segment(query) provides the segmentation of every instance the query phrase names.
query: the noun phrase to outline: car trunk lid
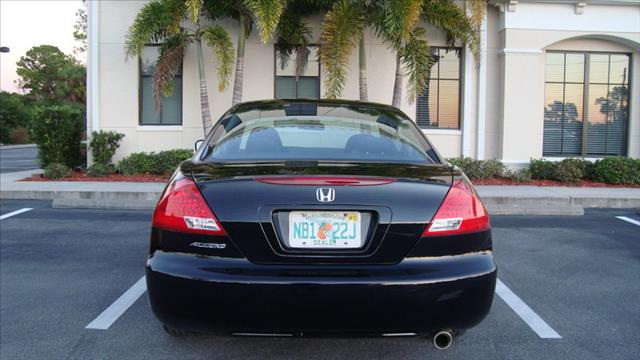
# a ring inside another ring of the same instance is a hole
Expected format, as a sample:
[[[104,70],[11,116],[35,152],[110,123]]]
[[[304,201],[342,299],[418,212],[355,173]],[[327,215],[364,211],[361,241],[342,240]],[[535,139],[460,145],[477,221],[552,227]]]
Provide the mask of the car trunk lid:
[[[329,163],[297,164],[282,163],[186,164],[182,169],[191,173],[202,193],[231,239],[248,259],[257,263],[395,263],[401,260],[419,238],[426,225],[434,215],[447,193],[452,181],[451,169],[443,165],[431,165],[352,163]],[[287,247],[288,221],[291,212],[328,212],[358,212],[361,216],[363,242],[360,248],[336,249],[306,249]],[[320,201],[318,189],[332,189],[334,198],[327,202]]]

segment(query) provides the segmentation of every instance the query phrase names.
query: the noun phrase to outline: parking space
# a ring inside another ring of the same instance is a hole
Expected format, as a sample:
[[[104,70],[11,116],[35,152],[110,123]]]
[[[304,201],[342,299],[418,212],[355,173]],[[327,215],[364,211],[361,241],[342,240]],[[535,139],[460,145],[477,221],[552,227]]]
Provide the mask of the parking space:
[[[640,311],[640,225],[640,213],[632,210],[591,210],[583,217],[503,216],[493,218],[495,250],[503,289],[495,299],[491,313],[482,324],[458,338],[451,349],[441,352],[434,349],[430,342],[416,338],[262,338],[197,336],[177,340],[166,335],[151,313],[143,288],[134,286],[143,275],[149,231],[150,211],[109,211],[66,209],[51,209],[50,203],[35,201],[3,201],[0,205],[0,216],[31,208],[0,220],[0,358],[7,359],[70,358],[75,359],[110,358],[292,358],[326,359],[335,358],[423,358],[588,359],[592,358],[623,359],[633,358],[639,353]],[[109,326],[89,326],[133,287],[133,291],[107,317]]]

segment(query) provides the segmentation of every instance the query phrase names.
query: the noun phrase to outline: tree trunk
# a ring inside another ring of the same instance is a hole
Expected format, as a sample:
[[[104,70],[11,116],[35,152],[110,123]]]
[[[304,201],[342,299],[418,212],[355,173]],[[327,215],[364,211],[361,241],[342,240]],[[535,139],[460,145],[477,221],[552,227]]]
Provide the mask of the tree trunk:
[[[246,39],[246,19],[244,15],[240,15],[240,23],[236,62],[234,83],[233,88],[233,92],[232,105],[236,105],[238,103],[242,101],[243,83],[243,75],[244,59]]]
[[[200,96],[201,112],[203,129],[205,138],[211,129],[212,125],[211,116],[209,106],[209,100],[205,74],[201,40],[197,39],[196,43],[198,64],[199,75],[200,89]]]
[[[367,89],[368,85],[367,83],[366,64],[366,52],[364,40],[364,32],[359,41],[359,83],[360,101],[368,101],[368,93]]]
[[[393,93],[392,106],[400,109],[402,96],[402,83],[403,79],[400,55],[398,52],[396,55],[396,66],[395,79]]]

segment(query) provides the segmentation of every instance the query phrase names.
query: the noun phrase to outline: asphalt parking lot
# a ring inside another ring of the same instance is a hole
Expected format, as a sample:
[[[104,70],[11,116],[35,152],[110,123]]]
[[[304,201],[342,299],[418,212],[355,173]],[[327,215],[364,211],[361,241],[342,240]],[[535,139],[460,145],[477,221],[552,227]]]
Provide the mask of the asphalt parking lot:
[[[29,147],[24,147],[16,148],[12,147],[6,148],[0,148],[0,173],[6,173],[26,170],[37,169],[40,167],[37,159],[38,149],[34,146]]]
[[[358,358],[533,359],[632,359],[640,352],[640,240],[640,210],[597,210],[580,217],[493,216],[494,243],[502,284],[490,314],[482,324],[458,338],[451,349],[438,352],[429,341],[417,338],[274,338],[196,336],[183,339],[172,338],[165,334],[151,312],[143,288],[133,286],[142,278],[147,249],[150,211],[53,209],[48,201],[2,201],[0,207],[0,358],[5,359],[85,359],[244,358],[267,359],[274,358],[307,359]],[[99,318],[108,329],[86,329]]]

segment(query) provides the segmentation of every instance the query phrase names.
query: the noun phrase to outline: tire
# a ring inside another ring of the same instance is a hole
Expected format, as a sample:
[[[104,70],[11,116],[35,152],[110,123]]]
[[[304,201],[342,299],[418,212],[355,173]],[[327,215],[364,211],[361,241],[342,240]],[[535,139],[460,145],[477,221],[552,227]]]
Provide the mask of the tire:
[[[177,329],[163,324],[162,326],[165,332],[169,335],[173,337],[185,337],[191,334],[191,333],[184,330]]]

